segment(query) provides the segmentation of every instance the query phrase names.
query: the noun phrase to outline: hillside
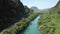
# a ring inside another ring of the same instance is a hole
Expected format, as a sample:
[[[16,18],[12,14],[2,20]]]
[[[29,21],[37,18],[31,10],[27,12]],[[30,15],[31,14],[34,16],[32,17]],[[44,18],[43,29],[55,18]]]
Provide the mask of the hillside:
[[[60,34],[60,1],[55,5],[57,6],[54,6],[51,10],[50,8],[50,12],[45,12],[47,13],[42,14],[38,22],[38,27],[41,33],[42,34]]]
[[[15,23],[19,21],[24,17],[28,15],[26,14],[29,13],[25,11],[25,8],[20,0],[0,0],[0,31],[1,31],[9,27]]]
[[[0,11],[1,12],[0,14],[1,15],[0,17],[3,16],[2,18],[0,18],[0,34],[18,34],[20,33],[27,28],[28,25],[30,24],[31,21],[32,21],[34,18],[36,18],[36,16],[38,16],[39,14],[38,12],[33,11],[32,9],[28,8],[28,7],[23,5],[22,2],[20,0],[7,0],[5,1],[5,0],[3,0],[3,1],[1,0],[2,1],[2,6],[1,6],[2,9],[0,9],[0,10],[2,10],[2,11]],[[3,4],[5,2],[5,4]],[[8,5],[7,3],[9,3]],[[6,11],[5,13],[4,11]],[[6,6],[3,6],[6,5]],[[2,11],[3,11],[3,12]],[[2,14],[2,15],[1,15]]]

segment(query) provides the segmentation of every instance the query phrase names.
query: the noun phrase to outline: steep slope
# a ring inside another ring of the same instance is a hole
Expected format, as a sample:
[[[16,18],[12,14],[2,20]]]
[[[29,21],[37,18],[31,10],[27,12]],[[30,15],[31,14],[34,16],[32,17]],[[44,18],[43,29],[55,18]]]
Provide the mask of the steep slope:
[[[0,33],[3,34],[18,34],[22,32],[24,29],[25,31],[25,28],[29,25],[30,21],[31,21],[39,15],[39,13],[33,12],[33,11],[29,9],[30,10],[26,9],[29,7],[25,8],[27,11],[28,13],[29,10],[32,11],[27,14],[29,15],[23,18],[19,21],[18,22],[13,24],[10,28],[6,29],[5,29]]]
[[[55,33],[53,34],[60,34],[60,0],[54,8],[52,12],[50,13],[54,15],[53,17],[52,15],[52,21],[55,22],[56,26],[55,29],[56,27]],[[54,19],[54,17],[55,17],[55,18]]]
[[[23,4],[19,1],[21,0],[0,0],[0,31],[10,26],[21,19],[21,18],[25,16],[26,14]]]
[[[44,13],[41,17],[38,22],[40,23],[38,23],[39,29],[41,32],[41,34],[60,34],[60,0],[57,4],[57,5],[50,9],[50,12]]]

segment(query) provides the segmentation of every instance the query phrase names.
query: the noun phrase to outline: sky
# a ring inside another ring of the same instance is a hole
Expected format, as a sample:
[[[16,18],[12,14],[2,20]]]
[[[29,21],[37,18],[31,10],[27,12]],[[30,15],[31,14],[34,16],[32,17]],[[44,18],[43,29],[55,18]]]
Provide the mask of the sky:
[[[28,6],[29,8],[33,6],[38,8],[41,9],[47,9],[52,7],[56,5],[59,0],[21,0],[21,1],[23,4],[24,5]]]

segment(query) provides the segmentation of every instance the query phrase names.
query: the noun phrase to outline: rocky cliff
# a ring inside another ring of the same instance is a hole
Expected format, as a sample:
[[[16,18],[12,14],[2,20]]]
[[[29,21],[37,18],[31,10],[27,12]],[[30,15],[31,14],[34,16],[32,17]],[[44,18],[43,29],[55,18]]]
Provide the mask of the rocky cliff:
[[[60,0],[59,1],[55,7],[60,8]]]
[[[0,31],[1,31],[6,28],[10,26],[21,19],[23,17],[27,14],[26,13],[23,5],[20,1],[21,0],[0,0]]]

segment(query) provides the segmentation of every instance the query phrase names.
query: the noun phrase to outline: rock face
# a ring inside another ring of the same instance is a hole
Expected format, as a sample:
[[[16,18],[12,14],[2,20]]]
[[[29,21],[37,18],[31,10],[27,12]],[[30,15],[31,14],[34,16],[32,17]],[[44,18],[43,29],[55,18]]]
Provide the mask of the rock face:
[[[32,10],[38,10],[38,8],[36,7],[31,7]]]
[[[27,14],[30,13],[30,9],[26,6],[24,6],[25,10]]]
[[[1,31],[6,28],[10,26],[21,19],[23,17],[26,15],[26,12],[25,12],[23,4],[19,1],[21,0],[0,0],[0,31]]]
[[[54,6],[60,9],[60,0],[59,0],[56,6]]]

